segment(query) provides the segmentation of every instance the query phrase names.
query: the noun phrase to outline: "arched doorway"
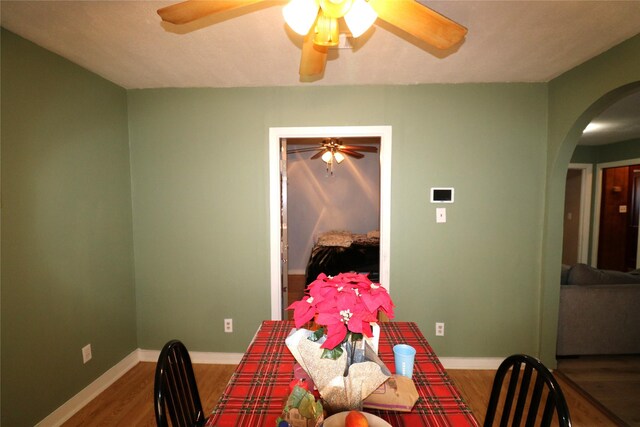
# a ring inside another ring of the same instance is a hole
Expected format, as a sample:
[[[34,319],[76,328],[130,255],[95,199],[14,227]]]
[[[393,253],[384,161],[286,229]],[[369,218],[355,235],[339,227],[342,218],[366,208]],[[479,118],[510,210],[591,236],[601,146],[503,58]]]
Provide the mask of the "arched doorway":
[[[592,234],[586,233],[586,239],[591,241],[590,266],[575,264],[563,266],[569,273],[563,276],[564,284],[560,286],[560,307],[558,320],[557,373],[568,379],[599,404],[601,410],[622,425],[633,424],[638,415],[637,405],[640,389],[629,374],[640,367],[640,357],[629,353],[638,353],[633,348],[639,340],[635,334],[637,323],[635,302],[639,284],[626,284],[639,279],[624,272],[637,268],[636,255],[637,235],[629,231],[634,222],[637,228],[638,212],[631,200],[634,196],[631,186],[635,183],[633,169],[640,170],[640,157],[640,85],[634,82],[604,95],[585,111],[581,118],[589,118],[588,125],[575,140],[568,138],[564,143],[576,145],[567,174],[567,185],[565,193],[565,208],[571,198],[570,179],[576,162],[586,162],[595,176],[593,205],[584,207],[593,211]],[[589,130],[598,127],[609,127],[607,135],[604,128],[597,138]],[[564,222],[566,239],[568,219],[565,209]],[[626,258],[633,251],[633,263]],[[597,283],[610,283],[603,286],[590,286]],[[616,391],[623,389],[625,394],[616,395]],[[563,252],[563,262],[570,258]],[[627,254],[632,239],[634,244]]]
[[[622,67],[618,70],[624,69],[625,73],[606,73],[614,69],[610,58],[605,68],[594,65],[558,79],[551,85],[549,94],[548,161],[545,203],[545,222],[544,226],[540,296],[539,356],[546,365],[552,367],[556,367],[556,353],[563,231],[564,196],[567,171],[571,158],[582,132],[591,120],[608,107],[640,87],[639,71]],[[623,56],[620,60],[621,64],[627,59]]]
[[[595,268],[623,271],[636,270],[637,266],[637,245],[638,241],[637,224],[638,210],[635,205],[640,182],[640,174],[633,170],[640,170],[640,88],[636,88],[607,108],[586,126],[573,153],[567,176],[565,192],[564,235],[562,263],[569,266],[579,263],[588,264]]]

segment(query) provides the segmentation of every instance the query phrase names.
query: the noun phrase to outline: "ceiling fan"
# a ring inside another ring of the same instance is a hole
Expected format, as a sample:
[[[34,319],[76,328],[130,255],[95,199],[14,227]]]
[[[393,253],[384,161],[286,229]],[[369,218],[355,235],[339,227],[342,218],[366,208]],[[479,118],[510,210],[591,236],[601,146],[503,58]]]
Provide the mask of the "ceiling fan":
[[[287,154],[302,153],[307,152],[318,151],[310,157],[311,160],[321,158],[327,165],[327,171],[333,174],[333,162],[340,163],[345,159],[345,155],[359,159],[364,157],[363,152],[377,153],[377,147],[366,145],[344,145],[342,140],[338,138],[328,138],[323,140],[320,144],[307,147],[294,148],[287,150]]]
[[[340,22],[345,22],[352,36],[357,37],[365,32],[376,19],[380,19],[395,28],[439,49],[447,49],[460,42],[468,32],[466,28],[414,0],[292,0],[282,9],[285,20],[291,29],[304,37],[299,74],[302,78],[320,75],[324,72],[327,59],[328,48],[338,44]],[[267,6],[287,3],[282,0],[189,0],[162,8],[157,11],[163,21],[178,25],[188,23],[204,17],[235,10],[241,12],[244,7],[248,13],[253,10],[250,6],[260,3]]]

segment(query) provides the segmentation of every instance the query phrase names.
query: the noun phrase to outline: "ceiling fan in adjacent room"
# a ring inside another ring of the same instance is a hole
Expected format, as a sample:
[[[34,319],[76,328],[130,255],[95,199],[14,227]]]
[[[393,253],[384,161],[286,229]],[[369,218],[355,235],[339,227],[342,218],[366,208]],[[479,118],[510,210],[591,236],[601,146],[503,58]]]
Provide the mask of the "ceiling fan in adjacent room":
[[[364,157],[363,152],[377,153],[377,147],[366,145],[344,145],[339,138],[326,138],[318,145],[306,147],[298,147],[287,150],[287,154],[299,153],[317,151],[310,158],[311,160],[321,158],[327,165],[327,172],[333,175],[333,166],[334,162],[339,164],[344,160],[346,155],[359,159]]]
[[[328,48],[339,44],[340,26],[345,23],[352,37],[360,37],[378,18],[398,30],[439,49],[447,49],[460,42],[468,32],[466,28],[414,0],[290,0],[283,9],[284,20],[292,30],[304,37],[300,67],[299,71],[302,78],[321,75],[324,71],[327,59]],[[234,10],[241,13],[254,10],[250,7],[261,2],[266,6],[287,3],[279,0],[189,0],[159,9],[158,13],[163,21],[175,24],[185,24],[201,18]]]

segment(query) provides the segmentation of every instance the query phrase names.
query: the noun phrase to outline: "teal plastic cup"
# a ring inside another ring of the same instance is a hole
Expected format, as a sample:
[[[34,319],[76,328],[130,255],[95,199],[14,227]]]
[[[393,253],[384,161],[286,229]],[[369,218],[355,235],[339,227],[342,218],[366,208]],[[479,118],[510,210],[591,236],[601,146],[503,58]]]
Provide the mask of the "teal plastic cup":
[[[396,375],[400,375],[412,378],[414,364],[414,360],[416,352],[415,348],[409,345],[403,344],[396,344],[393,348],[395,363],[395,371]]]

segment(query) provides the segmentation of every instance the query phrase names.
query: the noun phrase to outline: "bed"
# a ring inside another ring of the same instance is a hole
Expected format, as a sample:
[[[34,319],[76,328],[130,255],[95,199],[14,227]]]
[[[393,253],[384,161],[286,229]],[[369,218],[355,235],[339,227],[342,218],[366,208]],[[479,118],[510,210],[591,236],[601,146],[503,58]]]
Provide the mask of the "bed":
[[[330,275],[334,275],[345,272],[367,273],[373,282],[379,282],[379,262],[380,256],[379,233],[375,231],[364,234],[356,234],[345,231],[332,231],[320,235],[312,250],[306,269],[306,285],[314,281],[321,272]]]

